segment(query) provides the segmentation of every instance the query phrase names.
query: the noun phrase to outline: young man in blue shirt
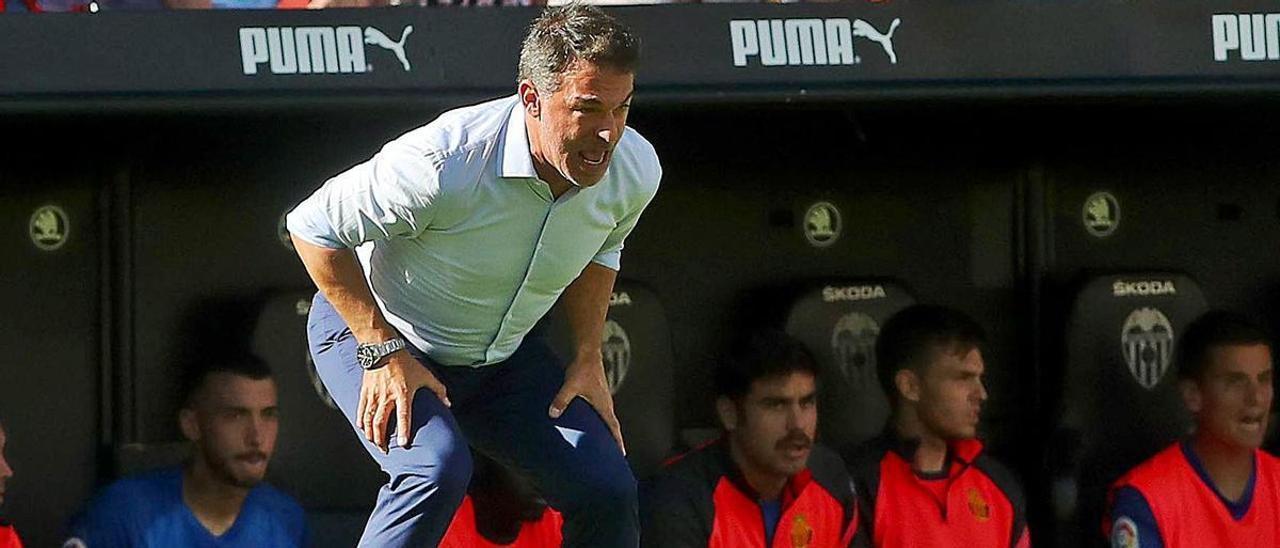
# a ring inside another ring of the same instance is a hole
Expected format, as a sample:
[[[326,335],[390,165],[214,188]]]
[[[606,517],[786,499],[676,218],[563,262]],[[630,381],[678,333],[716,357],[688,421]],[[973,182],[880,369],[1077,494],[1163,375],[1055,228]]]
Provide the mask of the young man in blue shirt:
[[[278,424],[276,387],[268,367],[257,358],[245,357],[219,361],[195,371],[186,382],[184,402],[178,417],[184,437],[191,442],[192,453],[185,466],[156,470],[121,479],[101,490],[74,521],[64,548],[101,547],[164,547],[213,548],[250,547],[300,547],[305,545],[305,524],[303,510],[293,499],[262,482],[276,443]]]

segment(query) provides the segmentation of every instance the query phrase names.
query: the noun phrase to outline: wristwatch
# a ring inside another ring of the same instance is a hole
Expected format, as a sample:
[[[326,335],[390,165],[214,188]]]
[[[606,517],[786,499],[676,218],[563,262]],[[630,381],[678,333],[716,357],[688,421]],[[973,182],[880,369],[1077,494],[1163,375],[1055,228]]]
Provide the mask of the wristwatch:
[[[406,341],[402,338],[395,338],[390,340],[378,343],[370,343],[357,345],[356,354],[359,365],[365,370],[373,370],[383,366],[385,364],[383,359],[388,355],[406,348]]]

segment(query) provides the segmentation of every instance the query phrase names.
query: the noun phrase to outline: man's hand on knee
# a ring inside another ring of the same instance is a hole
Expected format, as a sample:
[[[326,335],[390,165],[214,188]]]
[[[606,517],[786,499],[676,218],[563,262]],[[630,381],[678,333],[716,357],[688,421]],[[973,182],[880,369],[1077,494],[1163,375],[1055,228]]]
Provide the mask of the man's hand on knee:
[[[619,422],[614,412],[612,396],[604,370],[602,359],[598,355],[593,358],[578,358],[567,367],[565,381],[552,403],[548,413],[551,418],[559,418],[564,411],[575,397],[582,397],[598,412],[611,432],[624,456],[626,452]]]
[[[407,352],[401,351],[388,356],[386,365],[377,369],[366,371],[363,376],[358,407],[358,423],[368,440],[377,446],[385,453],[389,452],[388,422],[393,415],[397,418],[397,442],[402,447],[408,447],[412,440],[412,401],[418,389],[425,387],[432,391],[447,407],[451,406],[445,387],[430,371]]]

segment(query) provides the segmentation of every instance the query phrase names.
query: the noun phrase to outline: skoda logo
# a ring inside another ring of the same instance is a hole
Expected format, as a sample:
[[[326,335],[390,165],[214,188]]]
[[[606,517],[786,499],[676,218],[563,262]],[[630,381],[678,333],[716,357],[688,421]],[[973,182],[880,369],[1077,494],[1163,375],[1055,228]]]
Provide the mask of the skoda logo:
[[[807,210],[804,216],[804,223],[803,227],[805,236],[809,243],[816,247],[826,247],[832,245],[839,237],[842,230],[842,222],[839,209],[830,202],[823,201],[812,204]]]
[[[1119,226],[1121,212],[1119,202],[1111,193],[1103,191],[1094,193],[1087,198],[1082,208],[1082,219],[1084,227],[1089,234],[1097,238],[1103,238],[1111,235]]]
[[[1133,310],[1125,320],[1121,335],[1122,354],[1132,376],[1144,389],[1151,390],[1158,384],[1170,367],[1174,340],[1173,328],[1166,316],[1159,310],[1153,307],[1144,307]]]
[[[624,382],[629,369],[631,358],[631,342],[627,333],[620,324],[612,320],[607,320],[604,327],[602,351],[605,371],[611,393],[616,394]]]
[[[831,338],[832,354],[842,375],[852,386],[860,388],[871,385],[875,378],[875,343],[880,327],[874,319],[862,312],[851,312],[840,318],[832,332]]]
[[[33,244],[38,248],[45,251],[53,251],[62,247],[67,241],[70,231],[70,223],[66,212],[57,205],[46,205],[36,209],[29,221],[29,236]]]

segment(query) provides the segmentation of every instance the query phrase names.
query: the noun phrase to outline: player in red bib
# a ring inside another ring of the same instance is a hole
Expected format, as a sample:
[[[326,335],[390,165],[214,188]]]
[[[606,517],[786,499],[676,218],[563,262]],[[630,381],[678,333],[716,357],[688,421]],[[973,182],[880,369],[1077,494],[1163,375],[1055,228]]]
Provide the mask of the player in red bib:
[[[1260,450],[1266,431],[1273,396],[1271,347],[1265,332],[1246,317],[1217,310],[1206,314],[1191,324],[1179,342],[1177,363],[1182,399],[1195,418],[1194,434],[1172,445],[1120,478],[1109,495],[1109,516],[1102,528],[1115,548],[1272,548],[1280,545],[1280,465],[1275,457]]]
[[[843,463],[835,453],[814,443],[817,427],[817,366],[808,351],[798,342],[778,331],[760,331],[735,347],[735,353],[715,370],[716,407],[725,435],[670,461],[642,501],[642,548],[845,548],[866,546],[864,536],[860,535],[857,498]]]
[[[880,331],[876,345],[877,375],[893,407],[893,414],[882,436],[846,452],[875,548],[1029,548],[1030,542],[1023,491],[1011,472],[988,455],[977,435],[981,409],[987,395],[982,380],[986,368],[981,350],[986,338],[980,325],[960,311],[933,305],[914,305],[894,315]]]
[[[480,453],[473,453],[474,471],[466,494],[438,548],[559,548],[562,544],[561,528],[563,523],[562,515],[550,507],[527,480]]]

